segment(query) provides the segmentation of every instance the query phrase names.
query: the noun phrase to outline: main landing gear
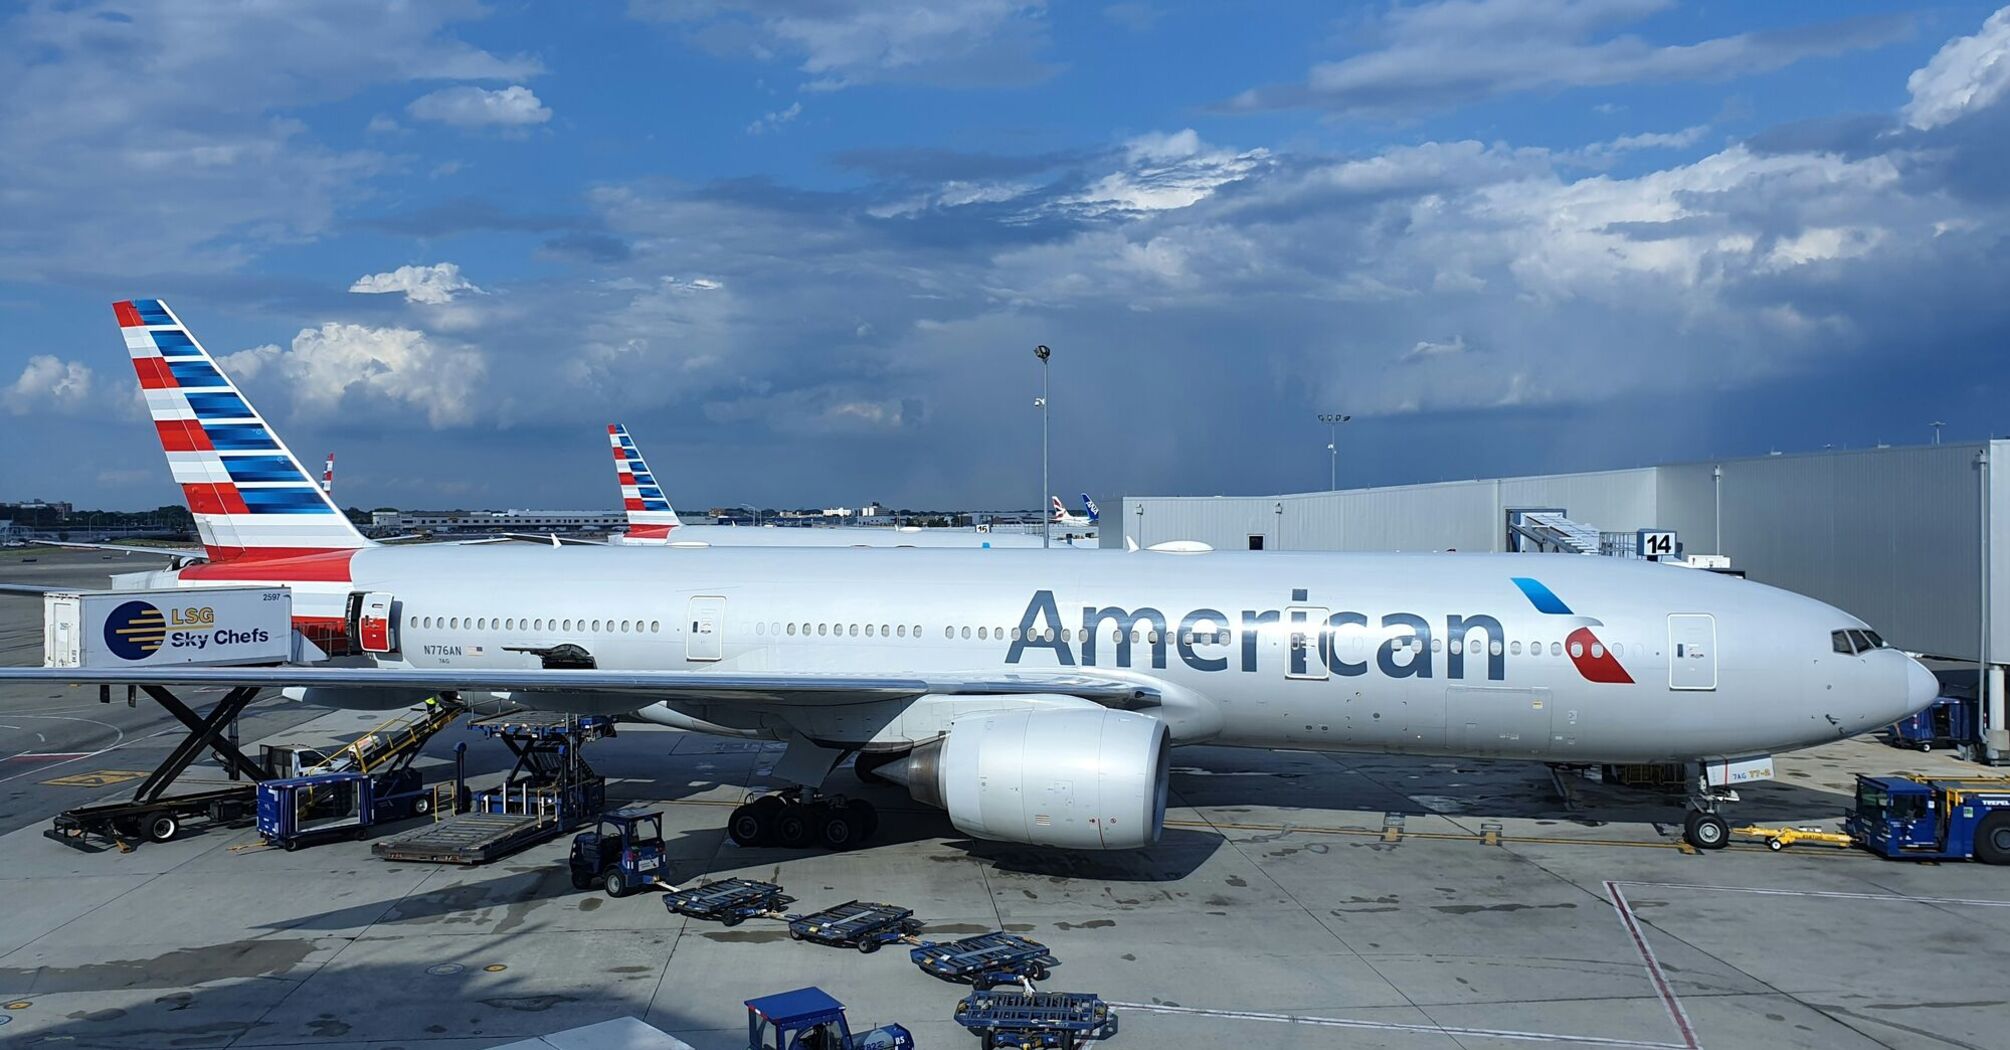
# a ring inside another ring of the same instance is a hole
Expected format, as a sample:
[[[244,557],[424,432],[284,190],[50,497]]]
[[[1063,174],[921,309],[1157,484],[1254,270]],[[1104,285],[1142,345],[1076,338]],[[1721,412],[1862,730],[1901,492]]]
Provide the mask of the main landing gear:
[[[743,847],[776,846],[790,849],[816,847],[839,852],[860,846],[876,832],[879,820],[874,806],[864,800],[824,794],[811,789],[795,787],[760,797],[735,808],[729,819],[728,833],[735,843]]]

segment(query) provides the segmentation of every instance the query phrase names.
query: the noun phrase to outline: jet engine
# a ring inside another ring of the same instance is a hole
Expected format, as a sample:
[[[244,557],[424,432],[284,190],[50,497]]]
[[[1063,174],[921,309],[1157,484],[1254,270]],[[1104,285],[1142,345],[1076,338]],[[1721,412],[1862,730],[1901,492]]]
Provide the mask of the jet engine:
[[[915,800],[946,810],[956,830],[981,839],[1078,849],[1133,849],[1155,844],[1162,830],[1167,793],[1169,730],[1159,719],[1138,713],[1104,709],[1048,709],[988,713],[956,719],[943,736],[915,748],[906,758],[880,768],[879,774],[906,786]]]

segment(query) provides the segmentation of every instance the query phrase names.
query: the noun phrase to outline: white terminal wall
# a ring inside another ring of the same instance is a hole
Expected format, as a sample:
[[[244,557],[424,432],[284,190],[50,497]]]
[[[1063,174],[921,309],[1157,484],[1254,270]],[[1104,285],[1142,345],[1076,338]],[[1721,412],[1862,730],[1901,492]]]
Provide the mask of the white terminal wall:
[[[1121,506],[1122,533],[1105,528],[1105,545],[1197,540],[1224,550],[1246,550],[1251,536],[1261,536],[1268,550],[1506,550],[1506,514],[1514,508],[1562,508],[1575,520],[1611,533],[1650,528],[1675,529],[1688,553],[1725,553],[1752,578],[1827,601],[1863,618],[1903,648],[1959,659],[1975,659],[1979,645],[1981,494],[1976,460],[1985,443],[1970,443],[1757,457],[1575,474],[1464,481],[1253,497],[1124,497]],[[2010,442],[1990,442],[1991,655],[1995,662],[2010,662]]]

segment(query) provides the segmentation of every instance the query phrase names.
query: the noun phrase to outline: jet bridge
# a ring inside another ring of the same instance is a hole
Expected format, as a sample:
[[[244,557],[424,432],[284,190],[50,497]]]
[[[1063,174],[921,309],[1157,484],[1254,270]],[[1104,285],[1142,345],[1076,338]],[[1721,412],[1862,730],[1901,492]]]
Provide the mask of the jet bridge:
[[[1570,519],[1563,508],[1509,509],[1506,522],[1506,549],[1511,552],[1555,553],[1597,555],[1602,553],[1601,532],[1596,528]]]

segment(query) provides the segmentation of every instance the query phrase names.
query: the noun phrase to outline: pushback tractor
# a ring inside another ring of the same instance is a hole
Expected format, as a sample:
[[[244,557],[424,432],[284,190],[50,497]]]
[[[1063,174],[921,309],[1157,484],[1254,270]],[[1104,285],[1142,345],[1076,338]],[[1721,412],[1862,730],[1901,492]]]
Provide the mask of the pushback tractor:
[[[2010,864],[2010,777],[1947,779],[1912,776],[1858,776],[1855,806],[1844,826],[1863,848],[1888,858],[1930,860],[1972,859],[1989,864]]]

